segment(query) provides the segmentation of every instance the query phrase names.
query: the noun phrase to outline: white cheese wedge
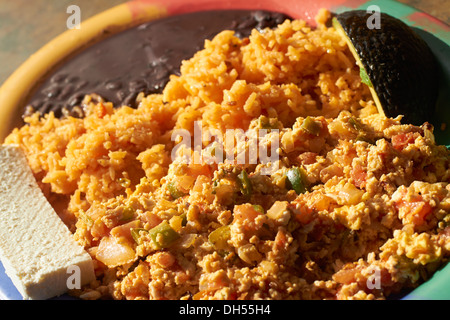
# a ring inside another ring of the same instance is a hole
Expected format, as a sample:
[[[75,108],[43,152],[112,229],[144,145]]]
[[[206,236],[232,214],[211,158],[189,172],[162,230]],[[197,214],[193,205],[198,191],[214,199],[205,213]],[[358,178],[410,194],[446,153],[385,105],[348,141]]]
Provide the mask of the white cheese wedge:
[[[58,296],[77,286],[86,284],[95,279],[92,258],[73,238],[72,234],[47,200],[38,185],[28,164],[24,152],[16,145],[2,145],[0,149],[0,258],[8,275],[24,299],[42,300]]]

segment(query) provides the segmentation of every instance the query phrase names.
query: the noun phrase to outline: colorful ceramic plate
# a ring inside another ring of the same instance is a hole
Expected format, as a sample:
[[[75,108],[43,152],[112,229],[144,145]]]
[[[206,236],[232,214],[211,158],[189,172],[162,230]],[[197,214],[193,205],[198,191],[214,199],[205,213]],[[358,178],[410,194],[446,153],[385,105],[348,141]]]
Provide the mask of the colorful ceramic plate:
[[[217,9],[261,9],[283,12],[295,18],[303,19],[314,25],[314,18],[320,8],[326,8],[336,13],[357,9],[366,9],[372,5],[378,6],[380,10],[400,19],[415,29],[427,42],[436,56],[440,66],[440,89],[436,118],[434,122],[438,143],[450,145],[450,125],[445,130],[441,130],[441,123],[450,121],[450,27],[436,19],[426,14],[400,3],[390,0],[367,1],[361,0],[287,0],[283,1],[269,0],[226,0],[222,1],[206,0],[187,1],[183,0],[133,0],[117,6],[83,22],[80,30],[75,29],[67,31],[48,43],[32,56],[19,68],[12,75],[3,85],[0,89],[0,141],[4,138],[12,129],[20,123],[20,117],[25,97],[39,79],[45,75],[48,70],[69,55],[82,47],[99,38],[104,29],[118,31],[161,17],[197,11]],[[450,299],[450,264],[433,274],[434,276],[415,290],[400,298],[405,299]],[[22,299],[19,293],[5,273],[0,263],[0,299]],[[68,299],[67,295],[58,299]]]

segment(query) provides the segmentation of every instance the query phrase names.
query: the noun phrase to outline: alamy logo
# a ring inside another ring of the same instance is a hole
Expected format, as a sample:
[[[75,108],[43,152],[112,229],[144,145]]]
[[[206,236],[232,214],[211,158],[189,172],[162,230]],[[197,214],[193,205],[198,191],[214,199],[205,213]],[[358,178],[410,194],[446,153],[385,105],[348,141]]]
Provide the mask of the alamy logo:
[[[368,278],[366,282],[367,288],[371,290],[376,289],[381,289],[381,272],[379,267],[375,266],[371,266],[369,269],[369,271],[371,274]]]
[[[367,20],[366,23],[367,28],[372,29],[380,29],[381,27],[381,11],[379,6],[375,5],[371,5],[367,8],[366,12],[370,14],[371,14]]]
[[[67,268],[66,273],[71,275],[66,279],[66,285],[69,290],[77,289],[81,289],[81,271],[79,266],[75,265],[71,265]]]
[[[68,14],[72,14],[67,18],[66,25],[68,29],[81,29],[81,10],[79,6],[75,5],[70,5],[71,6],[68,6],[66,11]]]
[[[171,158],[173,162],[189,164],[212,164],[216,163],[243,164],[261,164],[261,174],[266,175],[270,175],[279,168],[279,129],[253,129],[245,132],[241,129],[227,129],[224,135],[220,130],[212,128],[205,130],[202,126],[202,121],[194,121],[194,137],[187,129],[177,129],[172,132],[171,140],[177,143],[171,153]]]

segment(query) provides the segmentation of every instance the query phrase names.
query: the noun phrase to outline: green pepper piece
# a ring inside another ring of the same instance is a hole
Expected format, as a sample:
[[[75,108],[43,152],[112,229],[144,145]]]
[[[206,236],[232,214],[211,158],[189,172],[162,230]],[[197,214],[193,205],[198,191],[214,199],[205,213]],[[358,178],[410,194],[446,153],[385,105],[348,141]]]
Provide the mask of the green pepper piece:
[[[265,116],[261,116],[259,119],[260,127],[263,129],[277,129],[277,124],[276,122],[272,124],[270,119]]]
[[[360,67],[360,72],[361,82],[365,84],[370,87],[372,87],[373,86],[369,77],[366,71],[363,67]]]
[[[348,122],[352,125],[354,129],[359,130],[357,131],[361,130],[361,126],[360,125],[355,118],[351,117],[348,120]]]
[[[300,168],[296,167],[290,169],[286,172],[286,176],[289,183],[289,187],[294,190],[297,194],[305,193],[307,190],[305,180],[306,182],[306,176],[304,172]]]
[[[301,128],[310,134],[317,136],[319,135],[321,128],[319,124],[315,120],[308,116],[304,119]]]
[[[247,173],[245,170],[242,170],[242,171],[238,176],[240,184],[240,189],[242,194],[247,197],[251,195],[252,191],[252,185]]]
[[[132,237],[137,244],[139,244],[140,237],[141,237],[140,233],[141,231],[148,232],[146,229],[140,228],[132,228],[130,231]]]
[[[179,235],[169,224],[166,220],[162,222],[157,226],[149,230],[149,235],[151,238],[153,242],[158,249],[166,248],[173,244],[180,236]]]
[[[230,227],[231,226],[227,225],[226,226],[222,226],[211,232],[208,237],[208,241],[213,245],[215,249],[220,250],[224,250],[227,246],[227,242],[230,238]]]
[[[182,226],[186,226],[187,222],[187,213],[185,212],[180,215],[180,216],[182,219]]]
[[[171,195],[174,199],[177,199],[185,195],[185,194],[178,189],[174,184],[175,183],[171,182],[167,184],[167,188],[169,191]]]
[[[121,218],[120,219],[121,222],[132,220],[134,217],[135,210],[132,207],[128,206],[123,209]]]
[[[368,136],[364,134],[360,134],[356,137],[356,141],[361,141],[366,142],[373,145],[375,144],[375,142],[367,137]]]
[[[253,205],[252,205],[255,210],[263,214],[265,213],[265,212],[264,208],[260,205],[255,204]]]

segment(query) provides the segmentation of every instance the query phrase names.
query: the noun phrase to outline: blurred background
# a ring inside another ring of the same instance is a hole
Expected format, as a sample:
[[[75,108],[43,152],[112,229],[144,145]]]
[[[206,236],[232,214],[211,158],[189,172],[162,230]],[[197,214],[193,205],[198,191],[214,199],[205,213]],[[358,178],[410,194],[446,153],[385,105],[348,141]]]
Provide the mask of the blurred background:
[[[81,19],[84,20],[96,14],[126,1],[124,0],[13,0],[0,0],[0,86],[10,74],[33,53],[53,38],[66,30],[66,21],[70,15],[65,11],[69,5],[78,5],[81,9]],[[397,0],[400,2],[418,9],[435,17],[450,25],[450,0]]]

